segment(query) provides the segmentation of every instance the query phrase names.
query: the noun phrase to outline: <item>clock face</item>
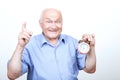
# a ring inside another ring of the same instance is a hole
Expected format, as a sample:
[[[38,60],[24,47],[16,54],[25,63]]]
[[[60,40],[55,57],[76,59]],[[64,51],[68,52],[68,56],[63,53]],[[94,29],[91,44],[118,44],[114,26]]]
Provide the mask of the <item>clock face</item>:
[[[89,46],[90,45],[84,42],[80,42],[82,43],[79,43],[78,47],[78,51],[81,53],[85,53],[84,54],[88,53],[90,48]]]

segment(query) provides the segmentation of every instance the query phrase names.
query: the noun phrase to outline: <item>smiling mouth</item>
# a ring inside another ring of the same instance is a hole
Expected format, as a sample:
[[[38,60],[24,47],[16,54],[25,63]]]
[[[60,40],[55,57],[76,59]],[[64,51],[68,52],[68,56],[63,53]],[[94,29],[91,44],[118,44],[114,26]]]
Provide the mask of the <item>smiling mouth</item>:
[[[55,32],[56,34],[57,30],[49,30],[49,32]]]

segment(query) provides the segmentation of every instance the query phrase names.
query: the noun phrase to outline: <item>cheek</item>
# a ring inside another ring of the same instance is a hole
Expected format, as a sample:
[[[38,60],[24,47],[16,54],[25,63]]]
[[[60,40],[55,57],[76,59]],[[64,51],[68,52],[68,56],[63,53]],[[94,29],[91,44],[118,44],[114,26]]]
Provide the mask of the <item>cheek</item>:
[[[62,27],[60,27],[60,31],[62,31]]]
[[[61,30],[62,30],[62,26],[58,26],[58,29]]]
[[[45,31],[50,27],[48,26],[42,25],[41,27],[43,31]]]

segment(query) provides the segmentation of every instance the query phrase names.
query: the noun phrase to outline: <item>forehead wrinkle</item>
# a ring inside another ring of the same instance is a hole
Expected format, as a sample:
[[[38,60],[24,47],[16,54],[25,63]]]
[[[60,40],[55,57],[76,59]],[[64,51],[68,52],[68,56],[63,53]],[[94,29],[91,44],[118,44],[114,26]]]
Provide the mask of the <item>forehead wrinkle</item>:
[[[40,22],[42,22],[46,15],[51,12],[57,13],[60,17],[62,21],[62,16],[61,11],[58,10],[53,8],[48,8],[44,10],[43,10],[41,15]]]

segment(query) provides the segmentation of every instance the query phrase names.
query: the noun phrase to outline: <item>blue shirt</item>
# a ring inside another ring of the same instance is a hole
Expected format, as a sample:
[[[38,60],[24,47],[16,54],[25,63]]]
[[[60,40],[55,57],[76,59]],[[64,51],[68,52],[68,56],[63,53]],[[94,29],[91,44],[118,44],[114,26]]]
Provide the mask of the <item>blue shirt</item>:
[[[85,61],[86,55],[78,53],[77,46],[78,48],[78,41],[72,37],[69,36],[64,34],[61,34],[58,41],[56,46],[54,46],[46,40],[43,34],[39,34],[39,35],[34,36],[30,39],[29,43],[25,46],[22,56],[22,74],[28,72],[27,76],[27,80],[78,80],[77,77],[79,70],[82,70],[85,66]]]

